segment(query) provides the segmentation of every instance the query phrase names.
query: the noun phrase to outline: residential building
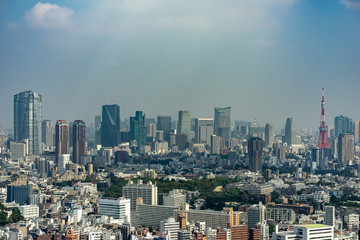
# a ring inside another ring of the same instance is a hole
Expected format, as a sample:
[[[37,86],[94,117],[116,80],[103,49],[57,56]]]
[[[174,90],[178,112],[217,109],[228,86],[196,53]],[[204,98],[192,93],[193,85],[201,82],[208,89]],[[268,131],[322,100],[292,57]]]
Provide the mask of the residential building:
[[[68,150],[69,144],[69,123],[64,120],[58,120],[56,124],[55,131],[55,148],[56,146],[55,153],[55,162],[57,166],[59,162],[59,155],[62,154],[69,154],[69,148]]]
[[[138,180],[138,183],[133,183],[133,181],[128,181],[127,185],[123,187],[123,197],[131,200],[131,211],[134,211],[136,208],[136,201],[139,197],[143,199],[143,203],[145,204],[152,205],[157,205],[157,200],[158,190],[157,186],[150,181],[145,184],[141,181],[143,180]]]
[[[130,199],[122,198],[115,199],[105,198],[101,198],[99,201],[99,207],[100,215],[104,215],[112,217],[118,219],[122,219],[125,223],[125,220],[130,221],[131,221],[130,208]]]
[[[84,121],[80,120],[75,120],[73,124],[73,129],[72,127],[73,133],[73,163],[75,163],[81,165],[82,163],[81,161],[83,156],[85,155],[86,149],[86,126]]]

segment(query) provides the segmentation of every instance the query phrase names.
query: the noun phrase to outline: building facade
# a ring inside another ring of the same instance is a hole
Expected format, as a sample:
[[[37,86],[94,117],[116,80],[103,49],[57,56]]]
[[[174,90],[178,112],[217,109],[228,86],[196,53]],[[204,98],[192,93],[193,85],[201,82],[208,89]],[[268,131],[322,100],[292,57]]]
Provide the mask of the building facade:
[[[120,142],[120,106],[116,104],[112,104],[110,105],[103,105],[102,108],[101,134],[100,140],[103,147],[112,147],[117,146]]]
[[[82,157],[85,155],[86,149],[86,125],[84,121],[80,120],[75,120],[73,124],[73,162],[80,165]]]

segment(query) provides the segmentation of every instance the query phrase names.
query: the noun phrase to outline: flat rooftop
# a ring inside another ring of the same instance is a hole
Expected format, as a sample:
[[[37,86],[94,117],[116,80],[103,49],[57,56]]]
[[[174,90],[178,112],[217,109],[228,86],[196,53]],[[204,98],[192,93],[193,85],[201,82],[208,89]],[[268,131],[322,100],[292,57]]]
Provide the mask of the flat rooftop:
[[[308,224],[304,225],[296,225],[300,227],[311,228],[320,228],[327,227],[331,227],[331,226],[323,224]]]

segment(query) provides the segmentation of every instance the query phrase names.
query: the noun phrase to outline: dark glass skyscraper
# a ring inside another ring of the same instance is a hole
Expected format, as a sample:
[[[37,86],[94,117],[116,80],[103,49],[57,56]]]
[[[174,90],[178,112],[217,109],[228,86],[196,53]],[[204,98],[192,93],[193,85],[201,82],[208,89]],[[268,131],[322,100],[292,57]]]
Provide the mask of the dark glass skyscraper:
[[[164,133],[164,139],[170,143],[170,137],[171,125],[172,121],[170,116],[157,116],[157,130],[162,130]]]
[[[34,155],[42,153],[41,141],[42,107],[42,95],[38,94],[31,91],[24,91],[14,96],[14,136],[16,143],[24,139],[29,139],[29,147],[28,151],[30,155]]]
[[[84,121],[80,120],[75,120],[73,124],[73,129],[72,127],[73,132],[73,136],[72,134],[73,140],[73,162],[79,164],[81,164],[81,158],[85,155],[86,139],[85,141],[86,133],[86,125]]]
[[[140,145],[146,145],[146,134],[145,115],[142,111],[136,111],[135,117],[130,117],[130,140],[136,140],[137,144]]]
[[[353,123],[351,118],[341,115],[340,116],[336,116],[334,119],[335,137],[340,137],[338,136],[342,133],[353,133]]]
[[[248,142],[248,143],[249,163],[251,172],[255,172],[262,171],[262,167],[263,149],[263,141],[261,138],[257,137],[251,137]]]
[[[230,139],[231,133],[231,107],[226,107],[222,108],[220,107],[216,107],[214,111],[215,118],[214,119],[214,131],[215,135],[222,137],[222,138],[227,146],[228,144]]]
[[[102,108],[102,112],[101,133],[101,145],[104,147],[113,147],[119,144],[120,142],[120,106],[116,104],[111,104],[113,105],[103,105]]]

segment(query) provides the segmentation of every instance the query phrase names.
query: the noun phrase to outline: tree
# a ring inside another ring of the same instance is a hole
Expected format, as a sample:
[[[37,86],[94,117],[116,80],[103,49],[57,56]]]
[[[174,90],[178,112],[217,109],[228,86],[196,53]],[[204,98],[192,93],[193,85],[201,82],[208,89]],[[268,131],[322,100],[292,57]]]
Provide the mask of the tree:
[[[12,214],[11,214],[9,219],[10,221],[10,222],[14,223],[24,220],[24,218],[21,213],[19,209],[17,208],[13,208],[12,210]]]
[[[269,224],[268,222],[269,228],[269,235],[271,235],[274,231],[275,233],[275,225],[274,224],[270,222]]]

